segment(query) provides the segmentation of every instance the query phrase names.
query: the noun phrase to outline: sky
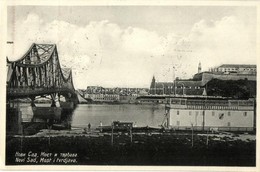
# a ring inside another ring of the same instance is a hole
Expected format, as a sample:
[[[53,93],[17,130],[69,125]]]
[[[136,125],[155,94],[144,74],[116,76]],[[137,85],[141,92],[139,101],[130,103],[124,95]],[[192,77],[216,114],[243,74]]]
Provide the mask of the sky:
[[[19,6],[9,6],[7,23],[8,41],[13,41],[13,44],[8,44],[8,59],[13,60],[21,58],[29,48],[32,43],[51,43],[57,45],[60,62],[63,67],[72,67],[74,87],[83,89],[89,86],[97,85],[105,87],[149,87],[153,76],[159,81],[172,82],[175,77],[184,78],[190,78],[197,72],[199,61],[202,66],[202,71],[206,71],[210,68],[226,63],[242,64],[256,64],[256,7],[228,6],[139,6]]]

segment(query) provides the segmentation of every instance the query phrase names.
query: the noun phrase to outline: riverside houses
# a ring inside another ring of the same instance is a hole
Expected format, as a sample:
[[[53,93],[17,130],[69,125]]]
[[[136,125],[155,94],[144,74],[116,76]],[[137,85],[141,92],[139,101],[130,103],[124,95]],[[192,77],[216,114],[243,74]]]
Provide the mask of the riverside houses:
[[[167,98],[165,118],[163,125],[168,128],[172,128],[178,130],[189,130],[193,128],[195,130],[209,130],[232,131],[253,131],[255,124],[255,104],[254,100],[233,100],[222,98],[209,98],[211,97],[203,98]]]

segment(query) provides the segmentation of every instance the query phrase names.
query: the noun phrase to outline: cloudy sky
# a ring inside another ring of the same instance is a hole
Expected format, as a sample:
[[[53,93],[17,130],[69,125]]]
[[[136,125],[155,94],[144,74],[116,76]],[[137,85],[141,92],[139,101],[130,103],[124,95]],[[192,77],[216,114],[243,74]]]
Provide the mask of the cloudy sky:
[[[14,41],[12,45],[8,44],[8,59],[13,60],[20,58],[28,49],[32,43],[53,43],[57,45],[60,61],[63,67],[71,67],[73,70],[74,84],[76,88],[85,88],[91,85],[100,85],[106,87],[149,87],[153,75],[160,81],[172,81],[174,76],[182,78],[189,78],[197,72],[198,62],[202,63],[202,71],[224,63],[247,64],[256,64],[256,8],[252,7],[182,6],[171,6],[167,7],[153,6],[102,6],[96,7],[92,6],[78,7],[32,6],[9,6],[8,11],[8,41]]]

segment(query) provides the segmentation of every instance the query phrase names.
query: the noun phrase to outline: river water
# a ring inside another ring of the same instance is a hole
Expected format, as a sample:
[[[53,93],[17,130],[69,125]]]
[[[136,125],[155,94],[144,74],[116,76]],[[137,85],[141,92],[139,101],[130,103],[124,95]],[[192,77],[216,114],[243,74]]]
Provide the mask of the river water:
[[[164,116],[164,105],[145,105],[123,104],[117,105],[101,104],[79,104],[73,113],[72,118],[72,124],[71,122],[72,127],[86,127],[90,122],[91,128],[95,128],[99,126],[101,121],[103,126],[110,125],[113,121],[135,122],[138,127],[142,126],[146,126],[157,127],[162,124]]]

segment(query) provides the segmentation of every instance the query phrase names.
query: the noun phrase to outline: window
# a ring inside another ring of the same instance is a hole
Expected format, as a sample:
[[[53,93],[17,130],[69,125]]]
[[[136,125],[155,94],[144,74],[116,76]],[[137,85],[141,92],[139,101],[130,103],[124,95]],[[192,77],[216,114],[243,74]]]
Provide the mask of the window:
[[[215,112],[213,110],[212,112],[212,116],[215,116]]]
[[[180,126],[180,121],[177,121],[177,126]]]
[[[219,113],[219,119],[223,119],[224,117],[224,113]]]
[[[191,116],[192,115],[192,111],[189,111],[189,115]]]
[[[247,112],[244,112],[244,116],[246,117],[247,116]]]
[[[231,125],[230,121],[229,123],[228,121],[227,126],[230,127]]]
[[[198,116],[199,112],[197,110],[196,112],[196,116]]]
[[[177,111],[177,115],[179,115],[179,111]]]
[[[228,112],[228,116],[231,116],[231,112]]]

